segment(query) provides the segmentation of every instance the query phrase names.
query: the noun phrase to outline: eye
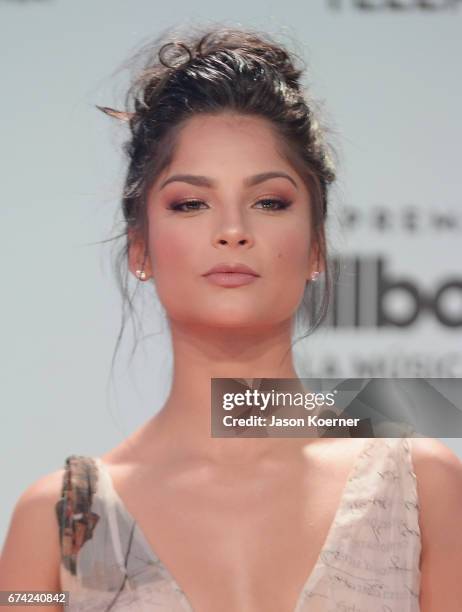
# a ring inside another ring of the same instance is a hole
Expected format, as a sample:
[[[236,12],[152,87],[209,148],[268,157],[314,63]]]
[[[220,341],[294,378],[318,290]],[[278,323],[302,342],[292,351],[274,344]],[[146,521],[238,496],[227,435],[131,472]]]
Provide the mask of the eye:
[[[292,203],[292,202],[285,200],[274,198],[266,198],[258,201],[256,204],[266,204],[262,207],[264,210],[275,211],[287,209]],[[177,203],[173,203],[168,206],[169,209],[178,212],[187,212],[200,210],[199,206],[206,203],[200,200],[188,200],[188,201]]]
[[[264,210],[276,210],[274,211],[287,209],[292,203],[292,202],[285,200],[269,198],[266,199],[258,200],[257,204],[261,203],[268,204],[276,204],[278,208],[272,207],[263,207]]]
[[[195,205],[199,204],[203,204],[203,202],[199,200],[191,200],[180,203],[174,203],[168,206],[169,209],[175,211],[181,212],[196,211],[200,209]],[[182,207],[189,207],[186,209]]]

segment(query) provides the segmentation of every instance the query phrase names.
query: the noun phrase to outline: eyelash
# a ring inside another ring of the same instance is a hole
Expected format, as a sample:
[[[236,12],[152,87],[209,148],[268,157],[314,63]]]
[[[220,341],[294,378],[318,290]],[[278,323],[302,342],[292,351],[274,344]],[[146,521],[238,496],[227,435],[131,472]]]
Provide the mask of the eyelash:
[[[264,210],[270,210],[271,212],[275,211],[275,212],[289,208],[293,202],[277,198],[265,198],[258,201],[257,200],[257,204],[263,202],[275,202],[279,204],[279,208],[264,208]],[[169,209],[178,212],[195,212],[200,209],[195,208],[187,210],[181,209],[182,206],[193,203],[204,203],[200,200],[190,200],[180,203],[174,203],[168,206]]]

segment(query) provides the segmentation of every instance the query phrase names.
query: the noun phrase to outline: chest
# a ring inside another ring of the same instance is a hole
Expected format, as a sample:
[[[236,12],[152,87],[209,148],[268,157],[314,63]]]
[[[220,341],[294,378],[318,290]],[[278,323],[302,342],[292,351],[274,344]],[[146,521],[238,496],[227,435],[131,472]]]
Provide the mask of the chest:
[[[333,521],[354,456],[353,449],[346,462],[320,461],[308,468],[303,463],[264,471],[228,469],[214,472],[192,471],[166,478],[159,474],[154,478],[146,473],[131,474],[118,469],[112,470],[112,480],[123,505],[136,521],[150,549],[155,553],[184,592],[195,611],[248,612],[293,612],[304,585],[312,571]]]

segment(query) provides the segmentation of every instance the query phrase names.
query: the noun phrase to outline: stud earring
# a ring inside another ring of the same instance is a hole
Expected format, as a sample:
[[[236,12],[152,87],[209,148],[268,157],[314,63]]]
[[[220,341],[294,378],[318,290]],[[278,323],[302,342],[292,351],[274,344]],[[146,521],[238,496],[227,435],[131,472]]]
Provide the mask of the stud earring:
[[[136,270],[136,275],[141,281],[145,281],[146,279],[146,274],[144,270]]]
[[[311,281],[315,282],[319,276],[319,271],[314,271],[311,275]]]

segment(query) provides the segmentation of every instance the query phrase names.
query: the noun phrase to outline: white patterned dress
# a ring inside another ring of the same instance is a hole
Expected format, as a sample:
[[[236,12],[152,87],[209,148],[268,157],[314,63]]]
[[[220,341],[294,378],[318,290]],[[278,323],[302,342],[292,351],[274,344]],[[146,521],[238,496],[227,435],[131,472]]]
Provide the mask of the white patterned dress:
[[[409,438],[367,438],[353,465],[343,491],[337,511],[314,567],[302,588],[294,612],[419,612],[421,533],[420,535],[416,477],[413,471]],[[66,459],[62,496],[56,506],[61,546],[61,589],[70,591],[69,612],[111,611],[118,612],[196,612],[175,579],[149,545],[143,533],[115,490],[108,469],[100,458],[72,455]]]

